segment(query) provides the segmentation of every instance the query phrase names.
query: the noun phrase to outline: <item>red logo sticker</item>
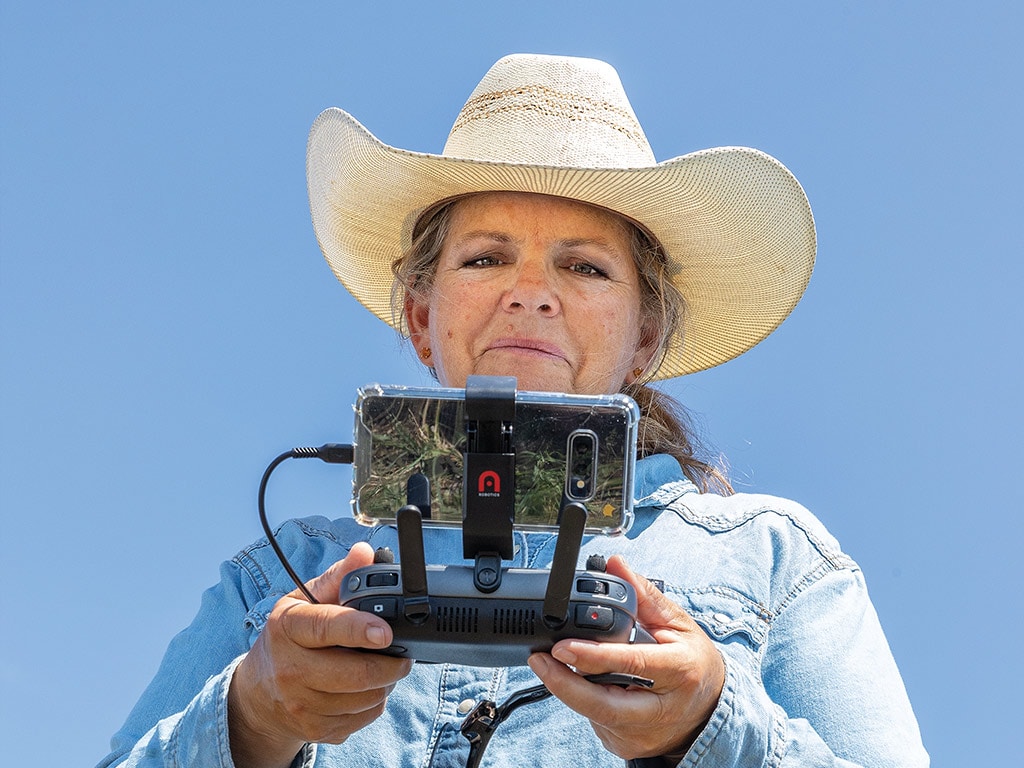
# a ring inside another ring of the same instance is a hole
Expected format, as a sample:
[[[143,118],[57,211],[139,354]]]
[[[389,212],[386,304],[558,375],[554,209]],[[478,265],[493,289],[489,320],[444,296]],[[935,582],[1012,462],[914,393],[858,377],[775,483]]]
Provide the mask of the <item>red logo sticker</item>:
[[[478,493],[489,495],[500,495],[500,477],[496,471],[489,470],[481,473],[478,479]]]

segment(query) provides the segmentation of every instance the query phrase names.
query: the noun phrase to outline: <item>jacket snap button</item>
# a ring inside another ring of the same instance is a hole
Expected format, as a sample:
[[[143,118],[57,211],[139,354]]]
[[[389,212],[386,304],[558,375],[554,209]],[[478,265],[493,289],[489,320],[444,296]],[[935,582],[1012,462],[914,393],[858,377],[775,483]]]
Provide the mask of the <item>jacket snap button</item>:
[[[457,709],[458,713],[464,715],[468,714],[475,706],[475,701],[471,699],[465,699],[458,704]]]

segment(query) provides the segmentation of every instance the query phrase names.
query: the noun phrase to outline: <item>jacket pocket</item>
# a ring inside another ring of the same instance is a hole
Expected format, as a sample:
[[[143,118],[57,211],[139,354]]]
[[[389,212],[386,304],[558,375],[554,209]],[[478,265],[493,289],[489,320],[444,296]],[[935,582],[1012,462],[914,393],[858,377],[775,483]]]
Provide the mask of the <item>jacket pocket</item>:
[[[699,589],[678,590],[666,585],[666,593],[682,606],[712,638],[720,642],[740,641],[749,646],[752,651],[758,653],[766,638],[771,624],[772,614],[766,607],[729,587],[723,586],[712,586]]]

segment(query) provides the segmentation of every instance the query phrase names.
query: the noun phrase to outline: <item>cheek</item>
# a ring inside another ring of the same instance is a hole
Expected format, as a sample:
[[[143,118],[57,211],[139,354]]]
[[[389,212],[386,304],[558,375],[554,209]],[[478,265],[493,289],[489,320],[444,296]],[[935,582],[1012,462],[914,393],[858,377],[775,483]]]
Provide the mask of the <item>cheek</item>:
[[[606,320],[601,324],[600,329],[603,334],[600,344],[607,354],[607,359],[610,366],[631,364],[639,344],[639,327],[637,317],[630,313],[622,313],[619,322]]]
[[[616,302],[603,307],[599,305],[594,307],[597,311],[591,314],[591,322],[587,324],[602,336],[609,343],[627,344],[631,347],[636,345],[639,332],[639,313],[631,309],[630,305]]]
[[[440,343],[446,346],[456,346],[472,337],[471,328],[479,322],[481,313],[479,308],[470,295],[449,296],[443,303],[436,305],[432,312],[431,335],[436,343]]]

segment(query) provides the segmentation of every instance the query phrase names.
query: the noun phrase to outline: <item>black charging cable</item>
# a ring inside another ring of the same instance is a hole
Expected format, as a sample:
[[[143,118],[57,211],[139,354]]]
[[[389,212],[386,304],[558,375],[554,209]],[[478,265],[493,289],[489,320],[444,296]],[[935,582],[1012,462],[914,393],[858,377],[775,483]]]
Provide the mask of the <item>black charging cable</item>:
[[[276,539],[267,518],[265,506],[265,493],[270,476],[277,467],[286,460],[292,458],[317,458],[328,463],[349,464],[353,462],[354,446],[347,444],[328,443],[318,447],[299,447],[281,454],[272,461],[265,471],[260,484],[258,496],[258,505],[261,524],[271,546],[285,570],[308,601],[314,604],[319,603],[292,567]]]

